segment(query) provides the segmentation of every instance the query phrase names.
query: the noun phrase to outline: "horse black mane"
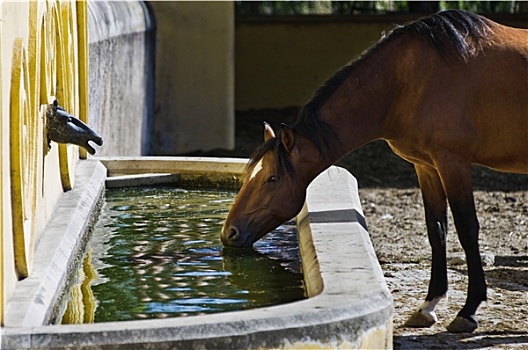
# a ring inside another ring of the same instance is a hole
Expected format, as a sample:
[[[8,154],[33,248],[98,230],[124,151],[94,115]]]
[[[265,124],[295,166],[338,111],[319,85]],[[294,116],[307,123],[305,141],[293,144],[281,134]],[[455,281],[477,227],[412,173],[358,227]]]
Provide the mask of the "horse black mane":
[[[460,10],[449,10],[418,20],[404,27],[403,30],[411,31],[418,36],[426,35],[434,48],[442,55],[445,53],[447,44],[452,46],[460,57],[467,61],[475,54],[475,43],[488,37],[489,32],[488,20],[474,13]],[[402,29],[396,29],[395,32]]]
[[[305,137],[315,143],[324,159],[330,150],[336,147],[340,147],[336,133],[330,126],[319,118],[318,111],[352,72],[360,65],[381,49],[389,42],[406,34],[412,34],[418,37],[426,36],[432,46],[443,58],[450,47],[464,62],[471,58],[480,46],[479,41],[486,38],[489,32],[488,20],[474,13],[458,10],[448,10],[426,17],[402,26],[396,26],[388,35],[384,35],[379,42],[356,59],[341,68],[320,87],[316,90],[313,96],[300,111],[296,123],[291,126],[292,131]],[[249,160],[248,168],[255,164],[266,153],[272,149],[276,150],[278,165],[286,165],[287,171],[292,168],[284,154],[279,136],[269,140],[256,150]]]

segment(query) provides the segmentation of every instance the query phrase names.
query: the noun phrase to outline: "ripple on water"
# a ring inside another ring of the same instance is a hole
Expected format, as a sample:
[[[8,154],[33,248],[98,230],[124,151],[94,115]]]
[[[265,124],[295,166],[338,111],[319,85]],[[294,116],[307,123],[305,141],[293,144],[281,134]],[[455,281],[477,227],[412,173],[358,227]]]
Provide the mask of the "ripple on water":
[[[247,309],[295,301],[305,297],[294,223],[285,224],[256,243],[253,250],[224,250],[219,237],[222,226],[234,197],[235,192],[190,190],[169,188],[131,188],[107,190],[103,207],[87,249],[92,253],[88,263],[95,268],[95,277],[87,283],[91,289],[96,306],[94,318],[95,322],[184,316]]]

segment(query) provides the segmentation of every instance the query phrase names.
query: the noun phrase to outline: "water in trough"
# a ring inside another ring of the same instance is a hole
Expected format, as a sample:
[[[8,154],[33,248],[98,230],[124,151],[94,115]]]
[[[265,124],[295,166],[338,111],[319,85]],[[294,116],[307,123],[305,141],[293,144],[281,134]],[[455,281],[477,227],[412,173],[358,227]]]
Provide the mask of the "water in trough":
[[[56,323],[78,323],[116,321],[185,316],[249,309],[295,301],[305,297],[305,293],[295,226],[293,222],[285,224],[256,243],[253,249],[223,249],[218,235],[236,193],[229,191],[192,190],[177,188],[142,187],[107,190],[99,217],[87,246],[82,265],[72,277],[71,287],[56,317]]]

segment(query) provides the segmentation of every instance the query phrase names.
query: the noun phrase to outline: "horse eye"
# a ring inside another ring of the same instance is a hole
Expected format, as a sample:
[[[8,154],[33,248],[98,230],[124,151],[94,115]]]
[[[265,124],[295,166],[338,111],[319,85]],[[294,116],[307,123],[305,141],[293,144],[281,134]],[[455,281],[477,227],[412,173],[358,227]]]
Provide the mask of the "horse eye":
[[[278,181],[278,177],[274,175],[273,175],[269,177],[267,181],[269,183],[274,183]]]

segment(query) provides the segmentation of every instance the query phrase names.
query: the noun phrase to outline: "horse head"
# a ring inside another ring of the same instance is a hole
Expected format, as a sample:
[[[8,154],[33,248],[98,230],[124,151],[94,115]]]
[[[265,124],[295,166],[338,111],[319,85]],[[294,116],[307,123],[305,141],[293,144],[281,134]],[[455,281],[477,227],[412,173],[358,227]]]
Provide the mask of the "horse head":
[[[103,144],[103,139],[93,130],[87,125],[80,120],[71,115],[63,108],[59,105],[57,100],[53,100],[55,101],[47,107],[46,118],[48,142],[50,141],[54,141],[58,143],[71,143],[85,148],[92,156],[96,151],[89,143],[90,140],[100,146]]]
[[[267,233],[299,213],[304,203],[307,187],[311,179],[305,178],[305,164],[310,163],[305,154],[301,155],[299,151],[304,140],[296,136],[289,127],[284,125],[280,135],[276,137],[272,128],[265,122],[264,131],[265,142],[255,151],[248,164],[244,182],[230,210],[223,227],[221,235],[221,240],[225,246],[244,247],[249,247]]]

